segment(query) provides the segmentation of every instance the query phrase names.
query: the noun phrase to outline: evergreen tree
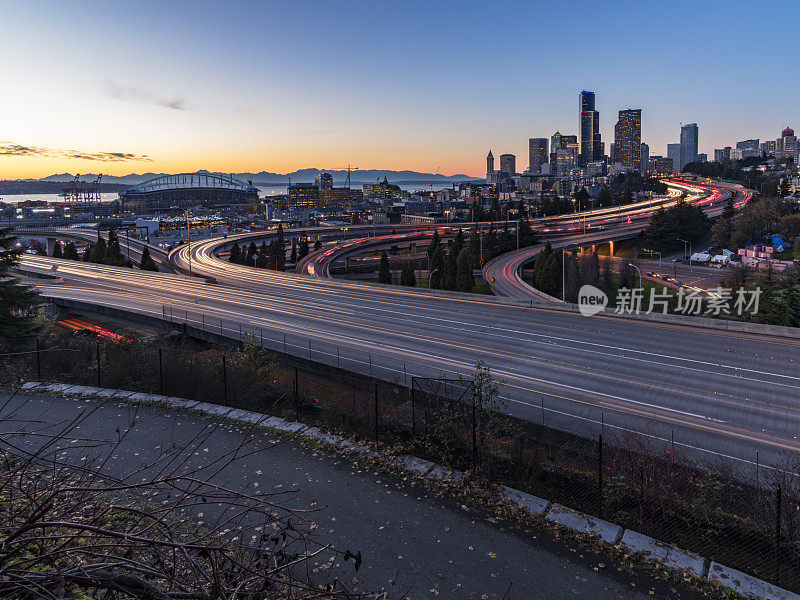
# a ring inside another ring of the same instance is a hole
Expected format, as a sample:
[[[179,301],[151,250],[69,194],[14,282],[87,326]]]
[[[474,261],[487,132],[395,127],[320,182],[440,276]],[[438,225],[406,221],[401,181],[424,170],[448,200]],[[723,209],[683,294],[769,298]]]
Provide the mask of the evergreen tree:
[[[454,252],[450,251],[447,255],[445,262],[443,278],[443,287],[447,290],[454,290],[458,289],[458,278],[457,280],[458,273],[457,256]]]
[[[612,264],[610,255],[606,255],[603,262],[601,278],[602,287],[604,288],[606,292],[610,292],[613,284]]]
[[[465,238],[463,230],[460,227],[458,231],[454,238],[452,247],[456,254],[460,253],[464,246],[465,242]]]
[[[471,292],[474,287],[474,281],[472,263],[472,258],[467,250],[462,250],[459,254],[457,260],[457,287],[460,291],[467,292]]]
[[[308,238],[304,232],[300,232],[300,238],[298,254],[298,259],[301,260],[309,254],[309,243]]]
[[[239,264],[241,261],[241,250],[238,244],[235,240],[232,246],[230,253],[229,262],[235,264]]]
[[[730,248],[734,227],[735,210],[732,197],[729,197],[721,214],[712,227],[712,233],[714,242],[725,248]]]
[[[315,251],[319,251],[322,247],[322,243],[320,239],[318,238],[317,238],[314,245],[314,249]]]
[[[255,263],[255,268],[265,269],[270,267],[270,255],[272,251],[272,248],[267,246],[263,241],[256,256]],[[269,244],[272,246],[272,243]]]
[[[52,257],[55,258],[63,258],[63,253],[62,246],[60,241],[56,241],[55,245],[54,246]]]
[[[387,284],[392,284],[392,276],[389,264],[387,252],[383,251],[381,255],[378,276],[378,283]]]
[[[432,236],[427,249],[427,258],[432,259],[437,250],[441,244],[441,240],[437,230],[435,230]]]
[[[107,264],[120,266],[128,263],[122,254],[121,247],[116,229],[112,227],[108,233],[108,241],[104,257],[98,261]]]
[[[443,287],[445,264],[444,254],[442,246],[438,246],[431,260],[429,277],[430,279],[430,287],[433,289],[440,289]]]
[[[245,263],[248,266],[255,266],[255,257],[257,253],[257,247],[255,242],[251,241],[248,247]]]
[[[401,274],[400,284],[404,286],[411,287],[416,287],[416,279],[414,271],[414,264],[410,261],[408,261],[403,264]]]
[[[73,242],[70,241],[66,243],[63,254],[63,259],[76,260],[80,260],[78,255],[77,250]]]
[[[106,256],[108,252],[108,247],[106,241],[98,233],[98,241],[92,249],[91,257],[90,258],[90,262],[99,263],[101,264],[104,263]]]
[[[0,228],[0,340],[30,336],[36,334],[40,328],[37,318],[39,306],[41,302],[38,294],[34,288],[20,283],[19,279],[11,276],[9,270],[20,262],[21,249],[15,246],[16,238],[11,227]]]
[[[153,260],[148,247],[145,246],[142,252],[140,264],[140,269],[144,271],[151,271],[156,272],[158,271],[158,267],[154,260]]]
[[[279,223],[275,242],[274,255],[276,256],[277,260],[276,270],[284,270],[285,264],[285,238],[282,224]]]
[[[566,290],[565,298],[567,302],[577,303],[579,290],[581,285],[581,280],[577,256],[577,250],[573,250],[564,257],[565,280]]]
[[[290,258],[290,262],[294,264],[298,263],[297,262],[297,242],[296,238],[292,238],[291,247]]]
[[[47,256],[47,252],[46,245],[37,244],[36,249],[36,254],[39,256]]]

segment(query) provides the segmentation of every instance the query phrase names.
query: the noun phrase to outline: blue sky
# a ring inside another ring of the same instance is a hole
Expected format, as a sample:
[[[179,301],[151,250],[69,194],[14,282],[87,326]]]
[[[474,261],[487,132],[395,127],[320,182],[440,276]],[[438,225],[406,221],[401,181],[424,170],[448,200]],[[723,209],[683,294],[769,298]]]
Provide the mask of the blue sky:
[[[665,153],[666,143],[677,140],[681,121],[699,123],[701,153],[749,137],[775,138],[786,123],[800,129],[800,80],[798,76],[800,1],[744,2],[740,0],[691,2],[608,1],[486,2],[434,0],[430,2],[0,2],[0,33],[3,127],[0,142],[18,149],[0,156],[0,178],[44,175],[62,171],[115,173],[206,169],[228,171],[263,170],[285,172],[304,167],[337,168],[350,163],[362,167],[481,174],[487,149],[518,154],[518,165],[526,165],[527,138],[577,132],[577,93],[582,89],[596,90],[604,140],[610,143],[618,109],[643,108],[643,137],[655,155]],[[107,151],[126,155],[110,163]]]

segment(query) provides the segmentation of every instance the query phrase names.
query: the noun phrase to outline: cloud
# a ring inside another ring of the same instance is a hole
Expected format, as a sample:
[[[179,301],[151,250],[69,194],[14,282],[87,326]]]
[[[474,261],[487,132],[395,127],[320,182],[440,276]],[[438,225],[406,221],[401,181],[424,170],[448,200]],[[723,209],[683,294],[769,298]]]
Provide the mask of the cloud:
[[[9,142],[0,142],[0,156],[49,156],[49,149],[38,147],[26,146]]]
[[[184,98],[177,96],[171,98],[158,95],[146,89],[140,85],[122,85],[112,81],[106,81],[105,92],[111,97],[119,100],[143,103],[154,103],[165,108],[181,111],[187,111],[189,108]]]
[[[98,161],[105,162],[116,162],[139,161],[151,162],[153,160],[147,155],[116,151],[96,152],[87,152],[76,150],[66,150],[22,145],[6,141],[0,141],[0,156],[42,157],[59,158],[67,158]]]

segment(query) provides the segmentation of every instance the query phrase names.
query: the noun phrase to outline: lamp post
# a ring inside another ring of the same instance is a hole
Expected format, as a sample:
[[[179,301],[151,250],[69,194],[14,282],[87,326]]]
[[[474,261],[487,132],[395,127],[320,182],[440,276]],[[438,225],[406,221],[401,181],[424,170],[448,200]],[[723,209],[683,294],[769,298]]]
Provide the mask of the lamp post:
[[[437,268],[430,272],[429,273],[429,289],[431,288],[431,284],[432,276],[433,274],[439,271],[439,269]]]
[[[687,256],[689,263],[690,269],[690,273],[692,269],[691,250],[691,242],[689,241],[678,238],[677,239],[676,237],[677,241],[681,241],[685,244],[684,248],[685,256]],[[688,244],[689,249],[689,253],[690,254],[686,255],[686,246]]]
[[[191,255],[191,245],[190,230],[190,226],[189,215],[188,210],[185,210],[186,221],[187,229],[188,256],[189,275],[192,276]]]
[[[631,267],[635,268],[638,273],[639,277],[639,289],[642,289],[642,277],[641,272],[638,266],[632,263],[628,263]]]

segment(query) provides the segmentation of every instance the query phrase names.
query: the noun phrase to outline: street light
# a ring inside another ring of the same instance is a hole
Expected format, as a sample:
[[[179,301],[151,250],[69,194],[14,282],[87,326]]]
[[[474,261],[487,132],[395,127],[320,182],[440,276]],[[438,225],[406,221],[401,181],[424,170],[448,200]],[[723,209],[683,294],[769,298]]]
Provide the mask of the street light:
[[[437,269],[435,269],[429,273],[429,290],[431,287],[431,283],[432,275],[437,272],[439,271],[438,267]]]
[[[565,254],[571,245],[566,245],[562,250],[562,302],[565,302]]]
[[[684,247],[685,257],[686,255],[689,261],[690,271],[691,272],[692,263],[691,254],[691,242],[689,241],[678,238],[677,239],[676,237],[677,241],[681,241],[685,243]],[[688,257],[686,254],[686,244],[688,244],[689,248],[689,252]]]
[[[188,255],[189,276],[192,276],[191,255],[191,245],[190,230],[190,226],[189,215],[188,210],[185,210],[186,221],[187,229]]]
[[[642,276],[639,267],[632,263],[628,263],[631,267],[635,268],[638,273],[639,277],[639,288],[637,289],[642,289]]]

